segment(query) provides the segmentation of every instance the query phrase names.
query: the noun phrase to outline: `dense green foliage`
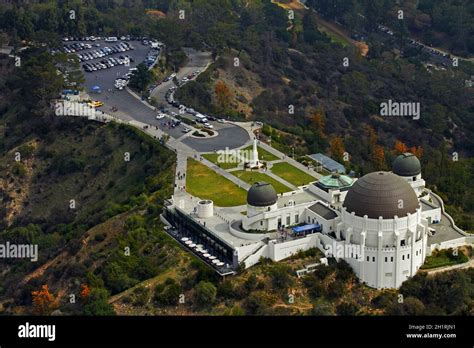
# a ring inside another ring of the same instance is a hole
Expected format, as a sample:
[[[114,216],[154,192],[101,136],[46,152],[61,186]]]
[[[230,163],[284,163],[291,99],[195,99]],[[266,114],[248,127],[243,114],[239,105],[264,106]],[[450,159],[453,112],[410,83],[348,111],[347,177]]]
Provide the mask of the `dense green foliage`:
[[[318,29],[318,17],[313,11],[301,11],[292,24],[283,9],[268,1],[213,0],[57,1],[50,0],[2,7],[0,11],[0,29],[9,35],[11,43],[18,48],[22,40],[42,42],[59,48],[61,36],[116,35],[154,36],[167,44],[168,65],[179,66],[185,59],[179,48],[185,45],[210,50],[217,59],[207,72],[178,92],[179,99],[198,110],[238,119],[246,117],[265,121],[264,134],[285,151],[295,148],[297,155],[329,151],[331,137],[340,136],[352,159],[346,165],[360,174],[377,169],[390,169],[395,140],[424,148],[423,174],[429,184],[441,194],[461,227],[472,231],[474,204],[474,178],[472,155],[474,151],[473,94],[463,83],[474,71],[472,65],[464,63],[458,68],[430,73],[424,66],[428,57],[415,50],[405,52],[405,59],[398,55],[409,28],[434,44],[439,43],[463,54],[472,52],[472,6],[461,0],[422,1],[405,24],[396,23],[392,1],[346,0],[307,1],[327,19],[339,21],[352,31],[366,33],[369,50],[367,57],[362,57],[352,45],[342,46]],[[49,103],[65,85],[56,68],[67,63],[62,56],[50,56],[43,46],[29,48],[21,53],[22,65],[1,76],[0,122],[1,170],[12,182],[21,183],[34,168],[27,202],[1,235],[2,239],[39,244],[42,251],[40,263],[65,253],[72,261],[56,266],[18,288],[24,277],[37,266],[30,263],[6,264],[1,280],[0,297],[16,299],[5,308],[31,304],[31,291],[48,282],[72,287],[76,292],[81,281],[91,285],[90,301],[80,308],[85,314],[98,315],[112,314],[112,308],[106,303],[107,293],[117,294],[168,269],[176,262],[174,244],[162,233],[158,216],[164,199],[170,192],[172,154],[131,128],[88,124],[83,121],[58,119],[52,115]],[[285,296],[296,280],[290,266],[266,264],[267,284],[251,275],[241,284],[219,283],[214,272],[198,260],[192,263],[193,273],[180,283],[170,281],[156,286],[153,302],[161,306],[173,306],[181,288],[193,292],[196,308],[204,308],[218,300],[243,301],[235,312],[250,314],[286,314],[286,307],[272,308],[275,302]],[[394,293],[377,297],[372,304],[390,314],[472,314],[472,270],[429,277],[420,275],[404,283],[400,290],[405,299],[400,305]],[[322,267],[302,280],[313,303],[312,314],[356,315],[370,301],[361,295],[364,289],[345,262]],[[245,87],[249,75],[262,91],[245,102],[253,109],[250,116],[232,109],[223,113],[215,100],[214,87],[222,71],[235,76],[237,85]],[[379,117],[380,103],[389,100],[421,103],[421,119]],[[86,230],[120,213],[126,215],[111,231],[93,235],[89,242],[95,248],[84,257],[83,248]],[[150,81],[150,76],[142,67],[130,84],[141,91]],[[379,23],[390,25],[396,32],[395,38],[381,40],[376,28]],[[37,163],[13,163],[12,154],[17,148],[26,159],[35,159]],[[383,147],[384,162],[376,163],[373,158],[374,143]],[[71,211],[66,204],[72,196],[79,202],[77,210]],[[11,193],[1,190],[0,202],[11,202]],[[133,160],[127,165],[123,160],[123,152],[130,152]],[[326,124],[316,124],[313,117],[316,110]],[[163,10],[165,18],[157,17],[146,10]],[[73,313],[79,309],[65,305],[63,311]],[[137,303],[146,304],[139,290]],[[3,205],[0,213],[3,221],[7,212]],[[180,20],[178,10],[183,10],[186,18]],[[241,61],[238,69],[233,64],[236,57]],[[343,59],[348,58],[351,65],[343,67]],[[415,28],[428,20],[432,25]],[[349,288],[354,301],[346,298]]]
[[[419,274],[402,284],[400,292],[405,298],[405,304],[410,297],[417,298],[419,302],[409,304],[410,307],[416,306],[421,308],[415,311],[421,311],[426,315],[444,315],[472,315],[473,311],[474,286],[473,282],[474,276],[474,269],[470,269],[461,271],[442,273],[430,277],[425,274]],[[388,313],[399,314],[399,306],[395,306]],[[401,314],[410,314],[413,309],[408,311],[405,309]]]
[[[469,261],[469,257],[462,252],[457,250],[450,249],[444,250],[436,251],[431,255],[426,258],[425,262],[421,268],[426,269],[439,267],[452,265],[464,263]]]
[[[33,48],[22,51],[20,66],[15,68],[11,60],[1,60],[0,93],[1,164],[0,175],[6,184],[0,187],[0,222],[1,226],[0,241],[37,244],[40,251],[37,264],[26,260],[7,260],[2,264],[0,296],[3,300],[14,299],[6,302],[6,309],[14,311],[17,305],[31,305],[31,291],[38,289],[41,284],[49,284],[53,292],[65,287],[73,292],[80,291],[79,284],[88,284],[92,289],[88,298],[73,305],[61,303],[60,309],[67,313],[94,315],[109,315],[115,313],[108,303],[109,292],[117,293],[157,274],[173,261],[174,253],[170,252],[171,244],[164,234],[158,216],[162,209],[163,199],[170,195],[174,154],[149,137],[131,127],[112,124],[104,125],[81,119],[55,117],[49,103],[58,96],[63,84],[63,77],[55,71],[65,63],[63,57],[49,55],[44,48]],[[109,218],[116,216],[118,220],[125,218],[117,214],[136,210],[141,213],[128,218],[124,227],[116,226],[111,228]],[[59,263],[28,281],[24,277],[51,259]],[[147,211],[147,218],[141,218],[142,213]],[[16,161],[16,154],[21,154],[20,160]],[[84,247],[90,236],[89,247]],[[100,233],[90,232],[99,228]],[[131,160],[125,160],[128,152]],[[69,262],[61,262],[65,256]],[[24,287],[17,286],[25,281]],[[118,234],[112,239],[108,236]]]
[[[151,72],[147,69],[146,65],[142,63],[137,66],[138,71],[137,69],[136,75],[135,73],[130,80],[130,87],[131,87],[139,91],[143,91],[150,83],[152,80],[152,76]]]
[[[407,20],[405,25],[415,34],[419,35],[426,44],[437,46],[446,46],[455,53],[465,55],[474,53],[474,4],[468,0],[421,0],[416,2],[418,7],[413,6],[413,1],[406,0],[398,2],[387,0],[376,1],[366,0],[310,0],[306,3],[315,9],[325,17],[339,22],[354,32],[363,32],[367,33],[376,32],[378,24],[388,25],[393,28],[397,28],[397,10],[402,9]]]

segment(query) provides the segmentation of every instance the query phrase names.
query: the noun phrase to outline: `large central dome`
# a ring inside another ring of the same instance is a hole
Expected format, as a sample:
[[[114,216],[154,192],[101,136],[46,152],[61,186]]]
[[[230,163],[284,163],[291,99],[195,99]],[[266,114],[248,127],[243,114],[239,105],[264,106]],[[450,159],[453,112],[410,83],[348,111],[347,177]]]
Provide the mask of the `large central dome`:
[[[392,219],[394,216],[403,217],[410,213],[415,213],[420,204],[414,191],[407,181],[395,174],[381,171],[382,172],[374,172],[366,175],[357,180],[349,190],[345,198],[343,205],[349,213],[353,212],[358,216],[362,217],[366,214],[369,218],[378,219],[380,216],[386,219]]]

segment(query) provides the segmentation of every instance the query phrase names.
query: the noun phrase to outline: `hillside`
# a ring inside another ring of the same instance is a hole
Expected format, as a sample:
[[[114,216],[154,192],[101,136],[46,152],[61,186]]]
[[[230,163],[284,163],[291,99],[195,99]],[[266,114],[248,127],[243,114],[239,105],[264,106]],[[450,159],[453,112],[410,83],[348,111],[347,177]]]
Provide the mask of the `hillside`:
[[[173,272],[169,272],[142,283],[112,300],[117,313],[127,315],[314,315],[322,316],[335,315],[429,315],[433,313],[444,315],[472,315],[474,308],[472,304],[472,269],[429,276],[421,274],[404,283],[400,290],[376,290],[358,282],[350,267],[343,261],[317,267],[315,271],[300,278],[296,276],[296,271],[320,260],[321,253],[313,248],[286,260],[276,263],[264,262],[225,280],[218,280],[215,275],[199,261],[195,260]],[[425,289],[441,288],[440,292],[430,292]],[[451,298],[447,303],[445,295]]]
[[[19,78],[23,71],[13,69],[10,60],[1,59],[0,127],[2,131],[0,159],[0,242],[5,243],[34,244],[38,246],[38,260],[7,260],[0,265],[0,302],[4,312],[47,314],[58,309],[64,313],[112,313],[107,304],[108,294],[122,291],[136,283],[160,273],[160,269],[168,267],[179,255],[164,234],[158,217],[164,200],[171,194],[175,157],[173,153],[149,137],[128,126],[96,123],[83,119],[54,117],[43,98],[56,95],[53,74],[48,74],[52,68],[48,58],[41,61],[26,55],[24,63],[38,75]],[[33,300],[33,291],[40,291],[45,285],[52,294],[55,300],[46,307],[39,308]],[[30,103],[18,103],[32,82],[43,92],[34,95],[39,101]],[[79,300],[75,305],[68,303],[70,294],[75,294]],[[87,296],[79,296],[84,287],[88,287]],[[42,86],[52,86],[50,91]]]
[[[263,262],[224,280],[168,236],[159,218],[164,202],[173,192],[175,154],[135,128],[53,116],[49,103],[65,85],[57,68],[66,58],[50,54],[43,44],[33,44],[21,53],[21,70],[12,66],[12,60],[0,59],[0,242],[33,243],[39,246],[39,261],[8,260],[0,264],[0,312],[10,314],[131,315],[473,315],[473,269],[432,275],[424,272],[407,281],[399,290],[380,291],[360,283],[347,263],[334,261],[299,279],[295,271],[319,261],[323,255],[314,248],[278,263]],[[0,8],[0,28],[17,48],[32,40],[57,47],[63,35],[114,35],[123,28],[134,35],[158,38],[166,43],[160,77],[184,61],[182,46],[211,51],[214,61],[208,69],[176,92],[175,97],[187,106],[219,118],[263,122],[259,137],[290,156],[302,160],[310,153],[323,152],[343,163],[358,176],[376,170],[390,170],[392,161],[400,152],[411,151],[420,157],[427,186],[440,194],[460,228],[474,232],[474,186],[467,184],[474,180],[474,93],[464,82],[474,71],[474,67],[464,61],[458,69],[428,70],[426,56],[416,51],[404,56],[398,38],[407,33],[402,25],[391,40],[381,40],[374,18],[393,25],[390,1],[308,1],[319,13],[305,9],[295,1],[174,0],[73,2],[72,7],[82,14],[75,22],[64,21],[64,12],[70,10],[68,2],[48,0]],[[409,18],[409,29],[428,14],[441,22],[416,34],[423,38],[434,36],[442,46],[468,54],[472,43],[459,41],[467,31],[452,28],[439,18],[440,7],[427,0]],[[420,103],[421,117],[382,117],[379,105],[390,100]],[[363,53],[337,22],[368,34]],[[429,262],[458,262],[451,249],[443,257]],[[455,7],[455,1],[445,0],[441,9]],[[186,19],[178,19],[179,9],[186,9]],[[289,20],[287,9],[295,9],[295,18]],[[147,89],[152,77],[136,88]],[[460,18],[457,10],[447,18]]]
[[[265,19],[263,23],[250,15],[240,22],[241,41],[225,43],[238,49],[220,48],[216,62],[195,82],[188,84],[177,92],[178,99],[200,111],[227,118],[263,121],[266,125],[263,130],[264,135],[272,137],[272,145],[291,154],[293,149],[297,155],[324,152],[342,162],[342,154],[347,151],[350,159],[345,165],[360,175],[376,170],[389,170],[397,153],[396,144],[401,142],[406,149],[417,152],[424,165],[424,175],[430,187],[446,197],[450,212],[460,220],[462,228],[473,231],[474,195],[470,188],[458,193],[451,183],[455,172],[472,180],[472,162],[474,131],[472,125],[474,96],[472,88],[466,87],[464,83],[472,73],[472,66],[464,62],[459,68],[430,71],[425,67],[426,57],[420,54],[401,58],[395,39],[385,43],[375,31],[368,39],[368,55],[364,57],[357,48],[342,44],[337,39],[318,30],[320,18],[310,10],[296,10],[293,28],[282,30],[287,21],[286,11],[277,6],[264,6],[253,8]],[[420,103],[420,118],[402,117],[385,117],[380,115],[380,105],[388,100]],[[335,149],[336,139],[343,143],[339,149]],[[377,8],[382,14],[389,8]],[[263,25],[272,30],[261,31]],[[348,66],[342,65],[347,58]],[[350,10],[341,8],[342,12]]]
[[[86,283],[87,272],[93,272],[96,267],[103,273],[108,267],[99,268],[105,260],[113,260],[112,254],[117,253],[119,242],[128,240],[127,233],[132,230],[124,227],[131,211],[143,214],[139,207],[152,213],[148,218],[155,227],[147,231],[150,248],[158,247],[152,241],[159,236],[159,225],[156,221],[163,199],[170,194],[174,157],[169,151],[129,128],[111,125],[92,124],[82,120],[64,119],[54,131],[54,138],[37,136],[7,151],[2,158],[2,195],[5,207],[1,221],[6,228],[0,235],[2,242],[9,241],[38,244],[39,260],[35,264],[28,261],[3,264],[1,274],[2,283],[0,299],[4,301],[13,298],[16,305],[31,304],[30,291],[41,284],[49,284],[53,291],[64,293],[77,287],[79,280]],[[134,262],[149,262],[147,256],[141,252],[148,247],[146,243],[137,247]],[[21,162],[13,162],[15,151],[23,155]],[[150,268],[144,268],[143,272],[156,272],[156,263]],[[130,162],[124,161],[124,152],[130,152]],[[75,199],[76,205],[74,209],[70,209],[70,199]],[[26,284],[24,288],[18,288],[18,281]],[[114,287],[106,282],[105,286],[113,291]],[[127,282],[133,283],[135,278],[131,276]]]

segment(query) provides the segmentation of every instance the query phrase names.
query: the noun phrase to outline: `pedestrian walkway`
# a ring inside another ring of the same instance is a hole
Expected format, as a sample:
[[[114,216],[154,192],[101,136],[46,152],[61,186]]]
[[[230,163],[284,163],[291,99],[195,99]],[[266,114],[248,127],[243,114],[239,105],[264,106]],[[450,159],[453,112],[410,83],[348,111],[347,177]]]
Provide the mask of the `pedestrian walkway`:
[[[290,157],[284,154],[267,144],[261,141],[258,144],[258,146],[276,156],[284,161],[312,176],[316,178],[317,179],[321,179],[322,175],[318,173],[313,169],[311,169]],[[277,163],[276,160],[275,163]]]
[[[238,186],[246,190],[250,190],[250,185],[247,183],[238,178],[211,162],[204,158],[203,157],[201,162],[207,166],[212,169],[220,175],[231,181]]]
[[[178,151],[177,156],[177,161],[175,179],[175,185],[174,189],[175,195],[180,193],[181,191],[185,191],[186,185],[187,157],[188,159],[188,157],[186,152],[182,151]]]
[[[298,187],[290,183],[279,176],[278,176],[270,171],[264,171],[266,172],[262,172],[262,173],[267,175],[272,178],[278,181],[284,185],[292,189],[293,190],[298,190]]]

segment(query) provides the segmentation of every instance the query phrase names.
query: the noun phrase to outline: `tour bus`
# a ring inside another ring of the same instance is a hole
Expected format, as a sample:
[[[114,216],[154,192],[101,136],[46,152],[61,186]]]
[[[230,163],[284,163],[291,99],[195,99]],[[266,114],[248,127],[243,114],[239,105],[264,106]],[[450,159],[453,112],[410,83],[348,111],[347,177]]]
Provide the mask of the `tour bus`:
[[[198,113],[194,116],[196,116],[196,121],[200,123],[201,123],[205,124],[204,123],[208,122],[207,118],[203,115],[199,113]]]

